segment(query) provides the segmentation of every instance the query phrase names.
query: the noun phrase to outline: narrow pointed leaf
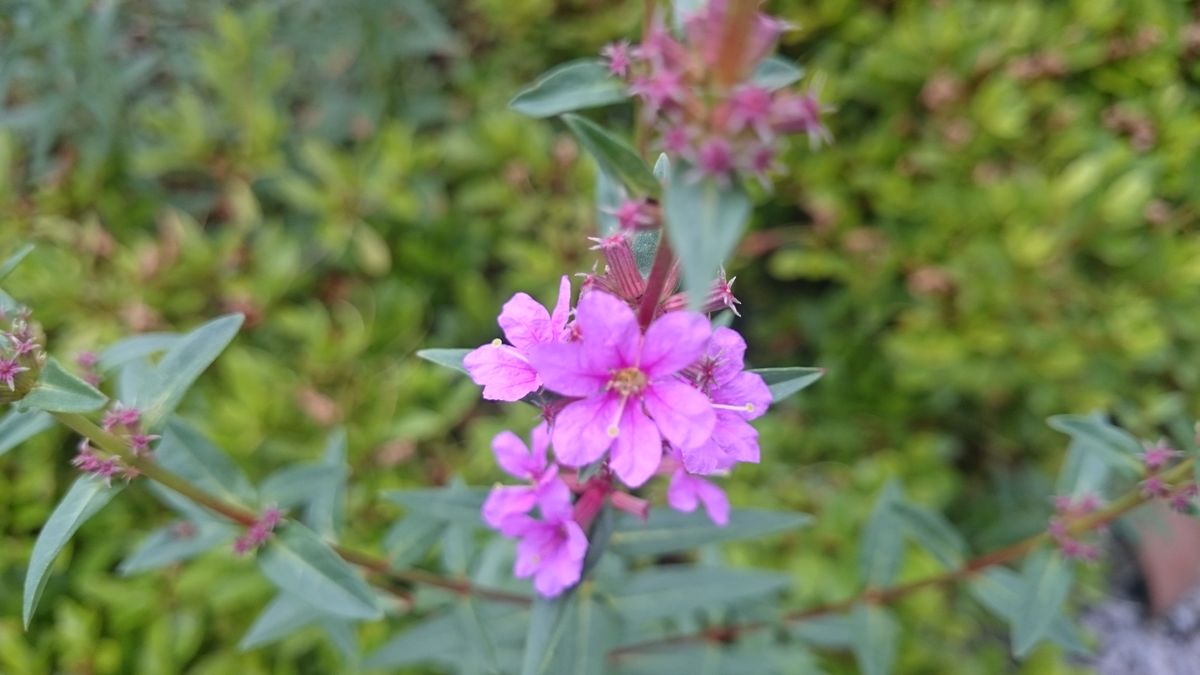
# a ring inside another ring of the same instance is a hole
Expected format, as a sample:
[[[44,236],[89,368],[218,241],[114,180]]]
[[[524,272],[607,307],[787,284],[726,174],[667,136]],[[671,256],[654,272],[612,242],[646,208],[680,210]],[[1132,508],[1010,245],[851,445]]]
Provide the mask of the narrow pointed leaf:
[[[77,480],[56,507],[42,528],[34,545],[24,585],[22,616],[25,628],[29,626],[34,611],[44,589],[50,567],[62,549],[83,523],[93,516],[124,488],[120,483],[110,486],[97,477],[85,476]]]
[[[632,516],[619,517],[608,547],[615,553],[630,556],[651,556],[693,549],[706,544],[761,537],[805,526],[812,520],[808,514],[753,510],[734,510],[726,527],[716,527],[703,512],[683,513],[665,509],[657,509],[652,511],[645,523]]]
[[[409,516],[398,521],[389,529],[384,541],[384,547],[394,567],[400,569],[413,565],[425,555],[439,539],[445,527],[444,522],[430,518]]]
[[[102,371],[109,371],[136,359],[145,359],[153,355],[164,352],[174,346],[184,337],[180,334],[164,332],[160,333],[147,333],[131,336],[114,343],[98,354],[98,368]]]
[[[147,386],[137,392],[134,403],[142,412],[142,422],[149,428],[154,428],[176,409],[187,391],[235,337],[243,322],[242,314],[230,314],[204,324],[185,335],[168,349],[159,362],[153,369]]]
[[[756,69],[752,76],[753,83],[769,90],[775,90],[783,88],[795,83],[802,79],[804,75],[804,69],[797,64],[780,56],[776,55],[765,58]]]
[[[327,465],[319,464],[305,464],[280,469],[264,479],[259,489],[261,502],[265,504],[272,504],[284,509],[295,508],[308,503],[319,496],[321,491],[337,484],[344,475],[343,471]]]
[[[805,367],[782,367],[780,368],[766,368],[754,369],[750,371],[761,376],[769,387],[773,403],[777,403],[806,388],[821,379],[825,372],[823,368]]]
[[[610,74],[605,64],[597,59],[581,59],[560,65],[539,77],[534,83],[517,94],[508,105],[513,110],[532,117],[544,118],[575,110],[614,104],[626,100],[627,96],[625,84]]]
[[[1012,645],[1014,654],[1019,658],[1026,656],[1038,642],[1047,636],[1056,618],[1062,609],[1070,589],[1073,576],[1068,562],[1057,552],[1042,552],[1029,559],[1023,572],[1022,587],[1018,595],[1012,622]]]
[[[454,666],[458,664],[466,647],[459,612],[449,611],[426,619],[389,640],[366,658],[364,665],[369,668],[393,668],[421,663],[436,663]],[[498,643],[518,638],[528,622],[529,609],[494,603],[481,603],[478,608],[480,616],[492,632],[492,638]]]
[[[931,554],[947,569],[957,569],[964,563],[967,550],[966,542],[953,526],[940,513],[906,502],[901,502],[894,505],[894,513],[903,524],[907,532],[916,540],[919,545]]]
[[[293,595],[286,593],[280,593],[262,611],[238,644],[240,650],[245,651],[277,641],[322,619],[325,615],[308,603]]]
[[[661,188],[660,183],[635,150],[624,141],[588,119],[572,114],[567,114],[562,117],[563,121],[598,165],[601,171],[618,179],[634,193],[653,196],[658,194]]]
[[[320,484],[317,488],[305,511],[304,520],[312,529],[327,538],[334,540],[341,531],[345,520],[344,510],[345,506],[346,484],[350,469],[347,460],[347,437],[344,428],[338,428],[332,432],[327,440],[325,449],[320,465],[330,472],[331,479]]]
[[[998,617],[1006,622],[1011,623],[1015,614],[1020,596],[1024,593],[1024,582],[1021,576],[1009,569],[1001,567],[993,567],[978,575],[969,585],[970,592],[981,604]],[[1047,634],[1048,639],[1072,654],[1087,655],[1091,651],[1083,641],[1078,630],[1070,619],[1061,611],[1053,618]]]
[[[254,489],[246,476],[228,456],[197,430],[176,416],[168,422],[155,452],[156,459],[165,468],[184,477],[207,492],[228,501],[243,503],[253,501]]]
[[[54,418],[42,411],[20,411],[13,408],[0,418],[0,457],[38,434],[48,430],[55,426]]]
[[[18,249],[0,264],[0,282],[9,276],[24,259],[26,256],[34,250],[34,244],[25,244]]]
[[[903,547],[903,527],[895,513],[895,505],[903,501],[903,494],[897,481],[891,480],[884,487],[864,528],[860,543],[859,554],[859,574],[869,587],[886,587],[891,585],[898,571]]]
[[[1067,434],[1084,444],[1087,449],[1095,452],[1115,469],[1131,472],[1141,470],[1140,455],[1142,447],[1135,437],[1110,423],[1102,413],[1094,412],[1087,415],[1059,415],[1050,417],[1047,422],[1054,429]]]
[[[864,675],[887,675],[893,671],[899,633],[899,626],[889,611],[880,607],[868,605],[857,605],[851,616],[851,623],[854,629],[853,652],[860,671]]]
[[[208,520],[191,523],[175,523],[159,528],[143,539],[136,550],[119,565],[118,571],[125,576],[160,568],[172,564],[188,560],[233,540],[237,533],[232,526]]]
[[[719,269],[733,251],[741,236],[750,214],[751,206],[749,197],[739,185],[721,186],[711,179],[699,179],[693,175],[694,169],[683,162],[676,162],[673,166],[664,201],[667,237],[681,264],[683,282],[692,308],[698,308],[715,280]]]
[[[436,348],[432,349],[425,349],[415,352],[418,357],[441,366],[455,370],[464,374],[468,374],[463,364],[463,358],[473,349],[453,348]]]
[[[49,359],[44,366],[36,384],[21,402],[23,409],[34,409],[49,412],[82,413],[93,412],[103,407],[107,401],[107,397],[93,386],[65,370],[55,359]]]
[[[686,615],[696,610],[721,608],[751,599],[758,599],[785,590],[791,581],[786,575],[767,571],[711,567],[664,566],[651,568],[631,574],[614,594],[613,607],[624,621],[641,622]]]
[[[607,654],[612,643],[615,625],[612,613],[594,597],[594,587],[590,584],[584,584],[561,597],[553,599],[537,598],[534,603],[525,648],[522,675],[600,675],[606,672]]]
[[[416,513],[438,520],[476,527],[483,527],[481,509],[490,489],[477,487],[454,487],[450,488],[419,489],[387,492],[383,495],[392,502],[402,505],[412,513]]]
[[[379,619],[382,614],[372,590],[345,561],[340,558],[318,535],[298,523],[289,522],[271,538],[259,556],[258,563],[265,576],[281,589],[304,598],[309,603],[333,615],[354,619]]]

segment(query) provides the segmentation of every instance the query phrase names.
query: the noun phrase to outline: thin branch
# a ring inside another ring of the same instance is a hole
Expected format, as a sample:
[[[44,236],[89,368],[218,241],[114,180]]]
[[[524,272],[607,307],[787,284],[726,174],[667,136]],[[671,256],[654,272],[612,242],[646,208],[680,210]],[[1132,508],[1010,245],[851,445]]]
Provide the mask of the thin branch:
[[[121,439],[105,431],[83,415],[71,413],[52,413],[60,422],[86,438],[97,447],[115,455],[146,478],[154,481],[236,524],[247,528],[259,520],[257,513],[245,507],[225,501],[204,491],[180,476],[162,467],[148,458],[134,456]],[[495,601],[527,605],[532,601],[528,596],[476,585],[465,579],[454,579],[417,569],[399,570],[393,569],[389,561],[369,553],[338,545],[332,548],[343,559],[391,582],[386,588],[395,593],[394,584],[419,584],[441,588],[465,595],[471,595]]]
[[[1011,545],[974,558],[959,568],[890,588],[867,588],[858,595],[839,601],[819,605],[785,614],[779,622],[754,622],[720,627],[627,645],[609,653],[609,657],[614,660],[634,653],[699,642],[711,642],[726,643],[745,633],[776,627],[782,623],[798,623],[830,615],[844,613],[859,604],[883,605],[892,603],[921,590],[964,581],[991,567],[1019,560],[1039,546],[1051,541],[1048,532],[1042,532]],[[1130,492],[1100,511],[1074,520],[1067,528],[1068,533],[1077,534],[1093,530],[1107,524],[1151,499],[1139,489]],[[1161,475],[1169,486],[1192,475],[1194,460],[1190,458]]]

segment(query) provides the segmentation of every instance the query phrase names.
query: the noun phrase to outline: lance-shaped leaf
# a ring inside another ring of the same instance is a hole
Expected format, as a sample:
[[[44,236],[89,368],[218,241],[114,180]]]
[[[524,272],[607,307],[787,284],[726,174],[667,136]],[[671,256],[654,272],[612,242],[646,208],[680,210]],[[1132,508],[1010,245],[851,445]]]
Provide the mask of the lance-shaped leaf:
[[[600,675],[606,671],[606,656],[613,640],[614,618],[610,610],[595,598],[593,584],[586,583],[562,596],[551,599],[538,597],[534,602],[525,648],[521,675],[555,675],[566,673],[581,675]]]
[[[1136,438],[1127,432],[1111,424],[1101,412],[1093,412],[1087,415],[1059,415],[1050,417],[1047,421],[1049,426],[1086,444],[1086,449],[1095,452],[1114,468],[1134,472],[1141,470],[1140,454],[1143,450]]]
[[[345,561],[340,558],[318,535],[298,523],[289,522],[271,538],[259,556],[258,563],[265,576],[281,589],[299,596],[319,609],[340,617],[355,619],[379,619],[382,614],[372,590]]]
[[[118,341],[101,351],[98,357],[98,366],[101,371],[110,371],[131,361],[139,359],[145,359],[153,355],[163,352],[177,344],[183,337],[179,333],[147,333],[131,336]]]
[[[463,365],[463,360],[466,355],[472,351],[471,349],[455,348],[434,348],[420,350],[415,353],[418,357],[436,364],[459,372],[465,374],[469,374]]]
[[[238,531],[227,524],[205,519],[193,522],[181,521],[159,528],[145,538],[134,552],[120,564],[117,571],[126,576],[159,568],[193,558],[234,539]]]
[[[949,521],[940,513],[901,500],[894,505],[894,512],[909,534],[917,543],[931,554],[947,569],[957,569],[963,564],[967,550],[966,542]]]
[[[1011,623],[1017,611],[1017,605],[1023,595],[1025,582],[1019,574],[1003,567],[994,567],[978,575],[969,586],[970,593],[985,607],[994,614],[1005,621]],[[1086,655],[1091,651],[1083,641],[1078,630],[1061,609],[1051,620],[1051,625],[1046,634],[1048,639],[1073,654]]]
[[[891,672],[895,661],[899,631],[899,627],[894,618],[888,610],[877,606],[860,604],[856,606],[851,615],[851,621],[854,631],[853,652],[860,671],[864,675],[886,675]]]
[[[20,411],[13,408],[0,418],[0,457],[34,436],[55,426],[54,418],[41,411]]]
[[[1039,641],[1046,637],[1063,607],[1070,589],[1073,577],[1069,564],[1058,552],[1043,551],[1030,557],[1023,570],[1021,587],[1012,618],[1012,646],[1014,654],[1019,658],[1026,656]]]
[[[238,644],[240,650],[245,651],[274,642],[315,623],[325,616],[314,607],[296,596],[286,593],[280,593],[270,602],[259,615]]]
[[[652,556],[693,549],[706,544],[743,539],[757,538],[801,527],[810,523],[812,517],[806,514],[757,510],[734,510],[726,527],[715,527],[704,512],[683,513],[664,509],[657,509],[651,512],[646,522],[631,516],[620,517],[608,545],[616,553],[629,556]]]
[[[581,59],[558,66],[539,77],[534,83],[517,94],[509,104],[510,108],[525,115],[540,118],[553,116],[570,111],[618,103],[627,99],[626,86],[610,74],[605,64],[597,59]]]
[[[588,119],[572,114],[567,114],[562,117],[563,121],[579,141],[582,146],[595,160],[601,171],[618,179],[634,193],[654,196],[660,192],[660,183],[635,150],[624,141]]]
[[[24,259],[26,256],[34,250],[34,244],[27,244],[20,247],[0,264],[0,282],[9,276]]]
[[[696,610],[721,608],[781,592],[790,584],[787,575],[767,571],[711,567],[664,566],[646,569],[630,575],[613,595],[613,608],[624,621],[641,622],[686,615]]]
[[[155,452],[156,459],[163,467],[182,476],[207,492],[224,500],[245,503],[253,501],[255,491],[246,476],[226,454],[211,442],[200,432],[178,417],[174,417],[168,423]]]
[[[123,487],[123,483],[111,486],[101,479],[93,476],[83,476],[76,481],[51,514],[39,533],[33,549],[24,585],[23,606],[23,625],[28,628],[34,611],[44,589],[50,567],[62,549],[83,523],[93,516],[111,500]]]
[[[777,90],[798,82],[804,75],[804,69],[797,64],[778,55],[774,55],[766,58],[759,64],[752,76],[753,83],[769,90]]]
[[[43,368],[33,389],[20,401],[21,409],[34,409],[48,412],[81,413],[93,412],[103,407],[108,400],[106,396],[94,387],[65,370],[55,359],[49,359]]]
[[[751,206],[749,197],[739,184],[721,186],[713,179],[695,177],[693,168],[683,162],[676,162],[672,168],[671,177],[666,190],[664,206],[667,234],[671,245],[680,262],[684,284],[691,307],[698,308],[709,291],[721,266],[736,247],[749,217]]]
[[[885,486],[878,498],[861,536],[859,552],[859,573],[869,587],[885,587],[891,585],[898,571],[903,547],[903,526],[895,512],[895,505],[903,501],[903,494],[898,482],[891,479]]]
[[[152,370],[147,382],[135,395],[133,404],[142,412],[142,422],[149,428],[156,428],[179,404],[190,387],[235,337],[243,322],[242,314],[230,314],[206,323],[185,335],[171,346]]]
[[[393,566],[399,570],[411,566],[423,557],[439,539],[445,528],[445,524],[438,520],[415,516],[408,516],[399,520],[392,525],[384,539],[384,547]]]
[[[333,431],[327,440],[325,449],[320,465],[330,472],[332,479],[319,484],[305,509],[304,520],[313,530],[334,541],[343,527],[346,489],[346,482],[350,469],[347,460],[347,437],[344,428],[338,428]]]
[[[811,367],[783,367],[779,368],[765,368],[753,369],[749,371],[760,375],[768,386],[771,394],[773,403],[777,403],[806,388],[820,379],[825,373],[824,369]]]
[[[411,513],[418,513],[441,521],[452,522],[475,527],[483,527],[481,512],[483,503],[489,492],[488,488],[458,486],[445,488],[408,490],[387,492],[384,497],[407,508]]]
[[[461,611],[452,610],[426,619],[389,640],[366,658],[364,665],[369,668],[393,668],[421,663],[436,663],[454,666],[460,663],[467,647],[463,630]],[[519,637],[528,622],[529,609],[511,605],[494,603],[476,603],[478,613],[483,622],[491,631],[491,639],[498,643]]]

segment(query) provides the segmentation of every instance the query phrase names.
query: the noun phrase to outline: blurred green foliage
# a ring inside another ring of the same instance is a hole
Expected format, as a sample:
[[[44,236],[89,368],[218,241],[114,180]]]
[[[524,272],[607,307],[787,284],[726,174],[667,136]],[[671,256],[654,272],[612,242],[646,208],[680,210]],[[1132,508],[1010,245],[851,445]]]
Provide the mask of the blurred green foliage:
[[[135,331],[188,328],[223,311],[244,311],[249,326],[182,408],[257,478],[287,463],[318,458],[329,427],[347,425],[353,477],[351,542],[376,547],[396,511],[376,496],[381,489],[444,482],[455,473],[482,484],[495,478],[486,440],[502,426],[529,427],[528,415],[483,404],[472,384],[411,357],[419,346],[474,346],[494,336],[497,307],[517,289],[548,299],[560,274],[591,267],[583,238],[593,229],[591,168],[564,129],[506,111],[504,104],[521,85],[551,66],[638,30],[642,3],[528,0],[140,1],[6,0],[0,13],[0,252],[32,240],[40,246],[7,284],[46,327],[52,351],[64,360]],[[797,605],[852,594],[856,536],[886,478],[899,475],[913,500],[946,510],[978,552],[1043,527],[1052,472],[1066,442],[1041,421],[1049,414],[1106,408],[1143,436],[1177,411],[1195,408],[1200,365],[1200,238],[1197,234],[1199,28],[1184,3],[1161,0],[876,2],[773,0],[766,8],[795,24],[782,50],[806,64],[833,105],[834,147],[787,156],[788,176],[759,202],[754,226],[734,266],[754,365],[820,365],[827,378],[762,420],[764,465],[738,471],[730,496],[736,504],[816,513],[816,525],[778,542],[734,548],[731,558],[792,572]],[[272,592],[246,561],[218,553],[166,573],[122,580],[113,571],[136,538],[168,518],[146,493],[134,489],[84,528],[53,576],[30,633],[19,628],[19,588],[33,536],[70,479],[71,439],[56,431],[0,459],[0,673],[336,673],[337,652],[310,632],[244,655],[235,644]],[[900,672],[994,673],[1010,669],[1004,633],[959,591],[922,593],[903,603]],[[1020,670],[1043,674],[1061,668],[1059,653],[1044,647]],[[937,570],[932,558],[914,554],[901,570],[901,581]],[[631,112],[617,107],[595,114],[610,127],[630,123]],[[390,629],[379,624],[363,630],[364,644],[379,644]],[[824,659],[830,672],[852,670],[847,654]]]

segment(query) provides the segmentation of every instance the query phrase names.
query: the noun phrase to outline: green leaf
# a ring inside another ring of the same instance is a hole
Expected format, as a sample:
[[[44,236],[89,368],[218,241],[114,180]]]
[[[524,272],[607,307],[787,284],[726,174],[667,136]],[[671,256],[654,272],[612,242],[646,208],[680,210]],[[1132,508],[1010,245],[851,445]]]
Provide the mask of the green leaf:
[[[851,616],[854,635],[853,652],[860,671],[864,675],[886,675],[892,671],[895,661],[899,631],[899,627],[891,613],[881,607],[860,604],[856,606]]]
[[[610,540],[609,547],[613,552],[628,556],[653,556],[692,549],[706,544],[743,539],[757,538],[807,525],[812,520],[808,514],[753,510],[734,510],[726,527],[716,527],[703,512],[683,513],[662,509],[651,511],[645,523],[630,515],[620,518]]]
[[[22,399],[21,404],[24,409],[36,409],[48,412],[81,413],[93,412],[103,407],[108,400],[106,396],[94,387],[65,370],[55,359],[51,358],[45,364],[33,389]]]
[[[615,624],[612,612],[595,599],[593,584],[585,583],[562,596],[552,599],[538,597],[534,602],[525,648],[521,675],[601,675],[606,672],[606,657],[613,639]]]
[[[346,489],[346,482],[350,469],[347,463],[347,438],[345,430],[339,427],[332,432],[327,440],[320,466],[326,467],[333,479],[318,486],[305,511],[304,520],[312,529],[328,539],[335,540],[343,527]]]
[[[1026,656],[1038,642],[1047,636],[1056,618],[1062,610],[1071,586],[1073,577],[1069,564],[1058,552],[1043,551],[1028,560],[1023,571],[1022,587],[1018,596],[1012,619],[1012,652],[1019,658]]]
[[[55,508],[41,529],[34,545],[24,585],[23,610],[23,623],[27,630],[46,583],[50,567],[62,549],[83,523],[93,516],[124,488],[121,482],[114,486],[107,485],[104,480],[93,476],[83,476],[78,479]]]
[[[1135,437],[1110,423],[1103,414],[1097,411],[1086,415],[1059,415],[1048,418],[1047,423],[1053,428],[1085,443],[1087,448],[1096,452],[1115,468],[1138,470],[1141,468],[1140,455],[1143,449]]]
[[[786,87],[803,79],[804,71],[798,64],[777,55],[765,58],[759,65],[751,77],[754,84],[772,91]]]
[[[245,475],[227,455],[213,444],[201,433],[178,417],[174,417],[168,422],[155,452],[156,459],[163,467],[181,476],[207,492],[224,500],[240,503],[254,502],[254,489]]]
[[[394,568],[401,569],[411,566],[423,557],[439,539],[445,527],[442,521],[423,517],[409,516],[395,522],[385,536],[384,547]]]
[[[260,500],[263,504],[272,504],[284,509],[295,508],[308,503],[319,496],[320,492],[338,483],[344,476],[344,472],[326,464],[305,464],[285,468],[273,473],[264,480],[259,488]]]
[[[98,368],[102,371],[107,372],[134,360],[145,359],[155,354],[163,352],[174,346],[184,337],[179,333],[147,333],[136,335],[117,341],[98,354]]]
[[[19,248],[2,263],[0,263],[0,282],[9,276],[24,259],[35,248],[33,244],[25,244]]]
[[[693,175],[693,169],[681,160],[673,166],[665,197],[664,208],[667,237],[681,264],[683,282],[692,308],[698,308],[715,280],[719,269],[737,245],[750,214],[751,206],[749,197],[738,184],[722,187],[711,179],[699,179]]]
[[[597,163],[601,171],[618,179],[634,193],[653,196],[657,195],[661,189],[661,185],[636,151],[624,141],[588,119],[572,114],[565,114],[562,120]]]
[[[364,665],[369,668],[395,668],[414,664],[430,662],[456,666],[466,648],[459,611],[451,611],[428,618],[388,641],[367,657]],[[514,629],[523,631],[529,614],[529,609],[494,603],[479,603],[478,611],[482,620],[492,629],[494,640],[501,641],[509,637],[508,633]]]
[[[966,542],[950,522],[939,513],[907,502],[900,502],[894,505],[894,513],[904,525],[906,530],[917,542],[931,554],[947,569],[956,569],[962,566],[967,552]]]
[[[469,374],[463,365],[463,358],[473,350],[469,349],[456,348],[452,349],[446,348],[435,348],[433,349],[425,349],[415,352],[418,357],[444,367],[452,369],[464,374]]]
[[[259,615],[238,644],[239,650],[246,651],[274,642],[317,622],[326,616],[313,606],[297,597],[288,593],[281,593],[274,598]]]
[[[243,322],[242,314],[230,314],[204,324],[185,335],[168,349],[159,362],[152,370],[148,381],[142,389],[137,391],[133,405],[142,411],[142,423],[153,430],[175,410],[190,387],[235,337]]]
[[[296,522],[289,522],[271,538],[258,557],[259,566],[266,577],[282,590],[298,595],[317,608],[330,614],[351,619],[379,619],[382,614],[372,590],[347,563],[343,560],[313,531]]]
[[[718,608],[780,592],[788,587],[790,580],[787,575],[767,571],[709,567],[663,566],[646,569],[629,575],[614,594],[613,607],[622,620],[636,623],[686,615],[696,610]]]
[[[119,565],[118,570],[122,575],[126,576],[159,568],[195,557],[232,540],[236,535],[236,530],[231,526],[209,520],[203,520],[196,522],[178,522],[157,529],[145,538],[134,552]]]
[[[31,438],[55,426],[54,418],[42,411],[21,411],[13,409],[0,417],[0,457]]]
[[[449,487],[443,488],[421,489],[385,492],[385,498],[406,508],[410,512],[443,521],[456,523],[474,527],[483,527],[481,512],[482,506],[490,489],[478,487]]]
[[[534,83],[517,94],[508,104],[511,109],[531,117],[544,118],[575,110],[601,106],[622,102],[627,99],[626,86],[610,74],[605,64],[597,59],[581,59],[557,66],[539,77]]]
[[[777,403],[806,388],[822,378],[825,372],[824,368],[802,367],[783,367],[779,368],[769,368],[751,369],[750,371],[761,376],[767,384],[771,394],[773,403]]]
[[[864,528],[860,543],[859,554],[859,574],[869,587],[887,587],[892,583],[899,569],[903,547],[903,528],[895,512],[895,506],[903,501],[903,494],[898,482],[894,479],[888,481],[879,496]]]
[[[1021,576],[1009,569],[1001,567],[993,567],[976,576],[969,586],[970,593],[986,608],[1004,621],[1011,623],[1015,615],[1019,599],[1024,593],[1024,582]],[[1088,655],[1090,651],[1070,619],[1060,610],[1052,619],[1047,635],[1048,639],[1074,655]]]

